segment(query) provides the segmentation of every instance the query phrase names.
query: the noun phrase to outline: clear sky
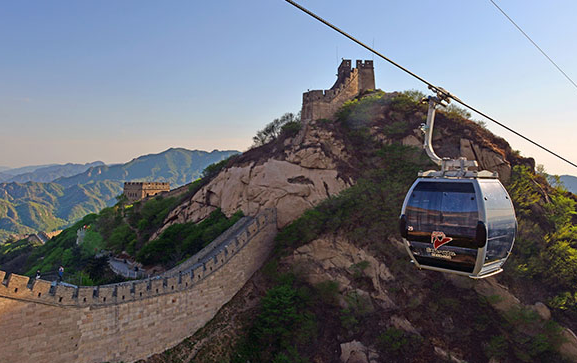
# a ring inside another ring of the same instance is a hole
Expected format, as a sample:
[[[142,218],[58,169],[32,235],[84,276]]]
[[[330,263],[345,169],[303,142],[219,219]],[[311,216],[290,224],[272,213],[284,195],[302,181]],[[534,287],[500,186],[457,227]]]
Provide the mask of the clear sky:
[[[5,1],[0,3],[0,166],[15,167],[32,164],[101,161],[109,163],[124,162],[143,154],[159,152],[173,146],[194,149],[247,149],[255,132],[286,111],[299,112],[303,91],[331,87],[340,58],[373,59],[371,54],[281,0],[217,1]],[[301,4],[318,13],[413,71],[515,129],[577,163],[577,90],[486,0],[375,0],[355,1],[301,0]],[[577,2],[573,0],[534,1],[498,0],[500,5],[573,79],[577,79]],[[526,156],[532,156],[551,173],[577,175],[577,169],[554,159],[499,127],[489,124],[490,129],[510,142]],[[387,91],[427,88],[384,61],[374,57],[377,87]]]

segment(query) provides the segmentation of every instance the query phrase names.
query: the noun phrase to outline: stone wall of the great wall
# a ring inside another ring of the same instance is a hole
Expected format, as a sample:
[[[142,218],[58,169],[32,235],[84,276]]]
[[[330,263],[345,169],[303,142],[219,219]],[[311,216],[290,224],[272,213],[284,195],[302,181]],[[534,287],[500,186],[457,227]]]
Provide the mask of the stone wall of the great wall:
[[[352,61],[344,58],[337,71],[337,80],[333,86],[328,90],[313,90],[304,93],[301,112],[301,119],[303,123],[324,118],[331,119],[342,106],[344,102],[352,99],[361,93],[370,89],[375,89],[375,82],[373,61],[369,60],[364,61],[356,60],[356,68],[352,68]]]
[[[5,273],[0,271],[0,330],[4,338],[0,350],[0,362],[9,363],[130,362],[164,351],[191,335],[208,322],[224,304],[230,300],[267,258],[273,247],[273,241],[276,234],[276,214],[274,210],[267,210],[253,218],[245,217],[227,231],[225,236],[216,240],[203,252],[202,256],[178,269],[174,269],[156,278],[96,287],[79,287],[53,286],[47,281],[37,280],[30,287],[28,277],[11,274],[4,282]]]

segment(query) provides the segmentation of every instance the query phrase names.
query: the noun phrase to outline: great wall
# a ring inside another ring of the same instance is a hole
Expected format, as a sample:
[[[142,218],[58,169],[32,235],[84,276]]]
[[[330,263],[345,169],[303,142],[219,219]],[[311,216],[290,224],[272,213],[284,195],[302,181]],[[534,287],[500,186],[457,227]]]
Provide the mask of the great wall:
[[[348,185],[337,177],[336,170],[314,164],[323,161],[317,155],[315,163],[307,159],[291,164],[286,161],[274,161],[272,175],[279,171],[277,163],[286,163],[297,177],[303,178],[303,173],[320,186],[324,185],[321,192],[313,192],[310,185],[289,184],[293,190],[297,187],[298,197],[306,195],[308,199],[299,203],[277,203],[276,208],[269,208],[269,202],[257,209],[243,210],[249,217],[244,217],[204,249],[173,269],[153,278],[103,286],[80,286],[53,285],[50,281],[36,280],[31,282],[29,277],[0,272],[0,331],[10,334],[0,349],[0,363],[63,363],[132,362],[164,351],[190,336],[212,319],[221,307],[228,302],[263,264],[272,250],[278,227],[285,225],[313,204],[344,189]],[[375,88],[373,62],[356,60],[356,68],[351,68],[351,61],[344,59],[338,69],[337,80],[331,89],[310,91],[303,94],[302,120],[304,124],[317,119],[332,118],[342,104],[367,90]],[[189,189],[187,185],[161,194],[165,197],[181,195]],[[292,180],[290,171],[281,178]],[[260,177],[256,169],[250,173],[255,178]]]
[[[313,90],[304,93],[301,114],[301,118],[305,123],[309,121],[321,119],[330,119],[336,113],[343,103],[366,91],[375,89],[374,68],[373,61],[369,60],[362,61],[357,59],[356,64],[356,68],[351,68],[352,65],[351,60],[343,59],[338,69],[336,83],[328,90]]]
[[[0,362],[5,363],[77,362],[82,363],[105,362],[131,362],[163,351],[191,335],[208,322],[224,304],[228,302],[262,264],[271,252],[276,231],[276,210],[268,209],[254,217],[244,217],[199,253],[175,268],[154,278],[97,287],[54,285],[47,281],[37,280],[30,283],[28,277],[12,274],[4,282],[5,272],[0,272],[0,329],[6,337],[0,350]]]

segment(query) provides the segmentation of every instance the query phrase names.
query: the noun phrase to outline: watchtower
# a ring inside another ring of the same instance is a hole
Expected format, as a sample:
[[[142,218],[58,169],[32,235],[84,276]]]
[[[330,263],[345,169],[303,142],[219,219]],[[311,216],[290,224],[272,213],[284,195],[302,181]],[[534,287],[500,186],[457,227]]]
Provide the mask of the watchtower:
[[[142,199],[146,197],[158,194],[158,193],[170,191],[170,183],[160,182],[124,182],[124,189],[123,193],[127,198],[129,202],[134,202]]]
[[[352,61],[349,59],[343,59],[337,70],[337,79],[334,85],[328,90],[314,90],[303,93],[303,101],[301,113],[301,118],[304,123],[319,119],[331,119],[343,103],[370,89],[375,89],[374,66],[372,60],[356,60],[356,68],[352,68]]]

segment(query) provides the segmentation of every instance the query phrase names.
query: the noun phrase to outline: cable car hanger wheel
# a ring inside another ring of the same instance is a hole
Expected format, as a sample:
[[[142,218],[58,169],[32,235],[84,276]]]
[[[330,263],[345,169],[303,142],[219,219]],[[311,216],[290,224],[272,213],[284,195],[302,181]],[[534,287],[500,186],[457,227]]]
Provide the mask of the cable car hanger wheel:
[[[477,162],[461,157],[457,159],[441,158],[433,151],[432,140],[435,113],[438,105],[446,106],[454,96],[442,89],[428,87],[437,94],[423,99],[428,105],[427,123],[420,126],[424,136],[423,147],[431,160],[442,169],[420,172],[404,200],[400,220],[400,232],[411,260],[418,268],[463,275],[476,279],[492,276],[503,271],[502,267],[510,254],[516,236],[517,226],[513,205],[507,192],[498,179],[498,172],[469,170],[468,168],[478,166]]]

